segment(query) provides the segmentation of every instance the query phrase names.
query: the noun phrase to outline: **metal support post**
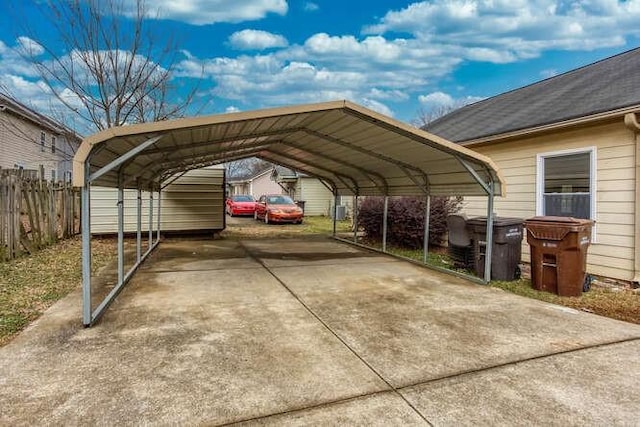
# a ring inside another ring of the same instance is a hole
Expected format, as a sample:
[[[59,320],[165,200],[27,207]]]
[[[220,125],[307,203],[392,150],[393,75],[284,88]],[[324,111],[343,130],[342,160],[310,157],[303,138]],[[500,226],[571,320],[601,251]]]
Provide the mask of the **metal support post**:
[[[117,206],[118,228],[118,259],[117,263],[118,267],[118,283],[122,283],[124,276],[124,190],[122,184],[122,178],[120,175],[118,180],[117,201]]]
[[[337,225],[337,221],[338,201],[338,195],[337,191],[334,190],[334,198],[333,219],[333,234],[334,238],[336,235]]]
[[[149,191],[149,208],[148,229],[149,249],[153,247],[153,192],[151,188]]]
[[[430,207],[431,199],[428,194],[425,198],[425,210],[424,214],[425,220],[424,227],[423,250],[423,263],[426,264],[428,259],[429,232],[430,224]]]
[[[494,186],[493,180],[490,177],[488,184],[487,218],[485,258],[484,280],[487,284],[491,279],[491,265],[492,257],[493,235],[493,224]]]
[[[157,223],[157,239],[158,243],[160,241],[161,233],[161,188],[159,185],[158,190],[158,202]]]
[[[354,221],[353,228],[353,241],[357,243],[358,220],[358,195],[354,195],[353,214],[353,223]]]
[[[384,198],[383,220],[383,226],[382,247],[382,252],[386,252],[387,239],[388,217],[388,196],[385,195]]]
[[[81,214],[82,236],[82,265],[83,287],[83,322],[84,326],[89,326],[92,320],[91,315],[91,267],[92,263],[91,259],[90,208],[90,184],[88,178],[90,167],[88,162],[85,166],[85,181],[81,196],[82,210]]]
[[[142,223],[142,215],[141,211],[142,205],[142,194],[141,189],[138,182],[137,193],[137,226],[136,231],[137,229],[136,236],[136,262],[140,263],[141,257],[141,251],[142,229],[141,231]]]

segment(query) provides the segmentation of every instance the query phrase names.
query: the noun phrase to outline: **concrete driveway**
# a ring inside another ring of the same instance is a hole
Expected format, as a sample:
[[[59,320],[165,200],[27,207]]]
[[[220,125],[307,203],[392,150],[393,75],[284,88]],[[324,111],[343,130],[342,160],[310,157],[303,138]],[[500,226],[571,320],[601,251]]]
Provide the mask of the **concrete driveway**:
[[[0,425],[31,425],[38,424],[95,425],[142,424],[179,425],[243,423],[273,425],[459,425],[464,424],[637,425],[640,414],[640,326],[601,317],[512,295],[324,238],[313,239],[164,241],[96,326],[85,330],[80,325],[80,292],[72,293],[0,351]]]

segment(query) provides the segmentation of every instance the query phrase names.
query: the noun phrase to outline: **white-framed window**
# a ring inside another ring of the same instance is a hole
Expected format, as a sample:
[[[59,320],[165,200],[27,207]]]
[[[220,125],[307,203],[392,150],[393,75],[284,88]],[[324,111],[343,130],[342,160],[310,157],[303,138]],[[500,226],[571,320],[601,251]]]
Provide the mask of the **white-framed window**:
[[[56,153],[56,138],[53,134],[51,137],[51,153]]]
[[[536,211],[537,215],[561,216],[595,220],[596,214],[596,147],[591,147],[537,154],[537,184]]]
[[[46,137],[45,132],[41,132],[40,135],[40,146],[41,152],[43,152],[45,151],[45,147]]]

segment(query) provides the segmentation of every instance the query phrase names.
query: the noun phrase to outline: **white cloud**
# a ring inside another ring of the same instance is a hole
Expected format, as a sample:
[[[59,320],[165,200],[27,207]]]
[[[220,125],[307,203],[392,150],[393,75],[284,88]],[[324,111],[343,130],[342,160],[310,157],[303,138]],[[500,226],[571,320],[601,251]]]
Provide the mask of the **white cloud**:
[[[44,53],[44,49],[42,45],[26,36],[21,36],[17,38],[17,42],[21,49],[26,53],[32,56],[38,56]]]
[[[439,91],[438,91],[427,94],[418,96],[418,100],[422,106],[432,109],[444,108],[449,109],[455,109],[484,99],[483,97],[471,96],[467,96],[459,98],[455,98],[449,94]]]
[[[156,0],[146,4],[150,17],[160,16],[159,18],[186,22],[195,25],[204,25],[224,22],[235,23],[263,19],[270,13],[286,16],[288,9],[287,0],[171,0]],[[135,14],[135,0],[127,0],[130,15]]]
[[[229,106],[225,109],[225,113],[233,113],[240,112],[241,110],[235,106],[231,105],[233,106]]]
[[[557,70],[555,69],[545,69],[540,72],[540,76],[545,79],[555,76],[559,74]]]
[[[367,92],[366,97],[372,99],[384,100],[398,102],[406,101],[409,97],[408,93],[404,91],[400,90],[385,90],[374,87]]]
[[[449,95],[445,93],[439,91],[435,92],[425,95],[421,95],[417,98],[421,104],[428,104],[448,106],[454,104],[454,99]]]
[[[565,2],[550,0],[433,0],[413,3],[403,9],[390,11],[375,24],[364,28],[363,34],[379,35],[391,32],[405,33],[427,45],[443,45],[454,55],[467,60],[503,63],[539,56],[542,51],[551,49],[562,50],[584,50],[625,45],[624,35],[640,35],[640,0],[592,0]]]
[[[303,5],[303,10],[308,11],[306,12],[311,12],[319,10],[319,5],[313,2],[305,2],[304,7]]]
[[[232,47],[236,49],[247,50],[262,50],[270,48],[286,47],[288,43],[287,39],[281,35],[270,33],[265,31],[248,29],[247,29],[233,33],[229,38],[229,42]]]
[[[0,41],[0,74],[10,74],[31,77],[36,77],[37,73],[32,63],[23,57],[19,52],[25,45],[29,46],[30,39],[25,37],[21,37],[16,40],[15,46],[11,47]],[[40,45],[33,44],[34,53],[39,51],[36,46]]]
[[[394,115],[393,111],[389,107],[382,103],[378,101],[372,99],[366,98],[362,98],[360,102],[362,105],[370,109],[378,112],[387,116],[393,117]]]

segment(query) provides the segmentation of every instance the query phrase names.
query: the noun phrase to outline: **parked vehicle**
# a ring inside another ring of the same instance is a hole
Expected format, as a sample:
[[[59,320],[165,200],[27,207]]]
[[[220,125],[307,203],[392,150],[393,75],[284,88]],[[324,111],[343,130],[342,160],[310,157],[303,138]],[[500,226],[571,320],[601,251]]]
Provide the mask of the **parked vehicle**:
[[[254,198],[250,195],[235,195],[230,197],[226,201],[226,211],[230,216],[241,215],[254,215],[256,203]]]
[[[303,219],[303,211],[289,196],[283,195],[262,195],[256,204],[254,218],[257,220],[264,220],[265,223],[277,222],[302,223]]]

